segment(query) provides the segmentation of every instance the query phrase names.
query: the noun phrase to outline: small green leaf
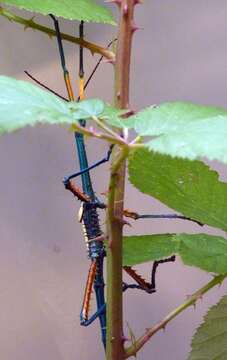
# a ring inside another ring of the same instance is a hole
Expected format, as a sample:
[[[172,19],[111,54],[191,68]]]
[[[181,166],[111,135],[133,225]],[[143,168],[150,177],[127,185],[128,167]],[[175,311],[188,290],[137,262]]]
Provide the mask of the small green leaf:
[[[91,117],[98,117],[103,111],[105,106],[103,101],[99,99],[90,99],[88,100],[84,100],[80,102],[72,102],[68,105],[72,111],[72,115],[74,120],[87,119]]]
[[[227,296],[224,296],[219,302],[218,304],[210,308],[210,309],[204,318],[204,322],[200,326],[193,337],[191,345],[192,349],[190,354],[187,360],[227,360]]]
[[[14,131],[29,125],[32,126],[39,123],[50,124],[73,124],[76,120],[89,118],[93,116],[98,116],[103,111],[104,103],[98,99],[92,99],[79,102],[73,102],[67,103],[49,92],[45,91],[30,83],[3,76],[0,76],[0,134]]]
[[[220,274],[227,273],[227,240],[222,237],[205,234],[157,234],[153,235],[145,235],[124,237],[123,248],[124,257],[123,260],[124,265],[131,266],[142,263],[162,259],[170,256],[174,254],[179,255],[184,263],[184,264],[197,267],[205,271]]]
[[[187,103],[175,102],[177,103],[168,103],[155,107],[148,108],[131,117],[131,123],[134,119],[134,127],[140,136],[150,136],[155,137],[146,144],[150,150],[175,157],[186,158],[192,160],[201,157],[205,157],[210,160],[217,160],[221,162],[227,163],[227,144],[226,140],[227,132],[227,111],[220,108],[208,107]]]
[[[109,125],[120,128],[123,128],[124,126],[124,122],[128,120],[125,119],[121,119],[123,118],[121,116],[125,114],[128,110],[126,110],[118,109],[108,104],[106,104],[104,109],[99,118],[100,119],[104,121]]]
[[[115,22],[111,13],[109,9],[103,6],[97,4],[97,2],[93,0],[34,0],[4,0],[0,2],[7,5],[11,5],[20,9],[23,9],[45,15],[51,14],[71,20],[83,20],[89,22],[106,23],[110,24],[115,25]]]
[[[172,234],[157,234],[155,235],[150,235],[130,236],[124,237],[123,246],[123,252],[124,256],[123,261],[124,265],[131,266],[142,263],[150,261],[158,260],[176,253],[176,244],[172,240]]]
[[[151,152],[145,149],[140,149],[131,153],[129,160],[129,181],[142,192],[154,197],[173,209],[189,218],[199,221],[204,224],[207,224],[227,231],[227,213],[226,209],[227,197],[227,184],[218,180],[218,173],[212,170],[206,165],[199,161],[191,161],[180,159],[174,159],[169,156],[162,155]]]

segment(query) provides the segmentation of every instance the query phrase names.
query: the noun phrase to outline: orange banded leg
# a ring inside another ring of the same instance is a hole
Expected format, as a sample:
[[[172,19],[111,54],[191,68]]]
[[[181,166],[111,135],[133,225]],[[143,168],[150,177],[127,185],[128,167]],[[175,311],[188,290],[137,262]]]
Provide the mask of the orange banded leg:
[[[64,70],[64,79],[68,95],[69,100],[72,101],[74,100],[74,95],[72,87],[70,78],[69,73],[67,70]]]
[[[128,266],[124,266],[123,268],[131,278],[133,278],[137,284],[138,285],[127,285],[127,288],[138,288],[143,290],[149,293],[155,292],[155,289],[151,286],[152,285],[140,276],[132,267]],[[124,290],[126,290],[125,288]]]
[[[84,76],[80,76],[79,81],[79,98],[80,100],[84,100],[85,96],[84,91]]]
[[[129,275],[135,280],[136,284],[129,284],[123,283],[123,291],[125,291],[129,288],[131,288],[131,289],[135,288],[143,290],[148,293],[152,293],[156,292],[156,272],[159,265],[165,263],[170,262],[174,262],[175,260],[175,255],[174,255],[168,258],[156,261],[154,261],[152,269],[151,280],[150,284],[149,282],[148,282],[144,279],[133,269],[129,266],[124,266],[123,268],[127,273]]]
[[[93,285],[95,278],[96,274],[97,266],[96,260],[92,260],[89,271],[85,290],[83,303],[80,316],[80,324],[84,326],[88,326],[89,325],[98,317],[103,313],[105,312],[106,304],[104,304],[89,318],[90,303],[91,299]]]
[[[55,31],[56,31],[58,47],[61,61],[61,65],[64,77],[64,79],[68,95],[68,97],[70,101],[74,100],[74,96],[71,84],[69,73],[66,66],[65,56],[63,46],[58,20],[51,14],[50,15],[54,23]]]
[[[89,316],[90,302],[91,301],[92,289],[96,273],[96,270],[97,266],[96,261],[92,261],[89,270],[85,290],[82,308],[81,313],[81,321],[87,321]]]

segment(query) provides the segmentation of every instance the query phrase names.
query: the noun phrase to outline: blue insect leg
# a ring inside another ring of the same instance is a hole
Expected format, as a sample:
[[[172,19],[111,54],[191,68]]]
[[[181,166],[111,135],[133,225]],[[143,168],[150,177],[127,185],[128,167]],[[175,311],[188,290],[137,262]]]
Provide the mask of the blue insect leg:
[[[90,166],[86,167],[85,167],[81,170],[80,171],[73,174],[69,176],[64,178],[63,183],[64,181],[64,184],[68,183],[71,179],[75,178],[84,174],[104,163],[109,161],[112,151],[113,146],[112,145],[108,151],[107,156],[100,160],[94,164]]]
[[[99,308],[89,319],[85,319],[83,316],[82,312],[81,311],[80,318],[80,324],[83,326],[88,326],[94,322],[99,316],[105,313],[106,308],[106,304],[103,304],[102,307]]]
[[[105,349],[106,345],[106,309],[105,300],[104,289],[105,285],[103,275],[103,263],[105,254],[103,251],[103,255],[99,256],[96,261],[97,265],[96,275],[95,277],[94,284],[94,288],[96,296],[97,309],[101,309],[104,307],[104,311],[100,313],[99,319],[100,323],[102,340]]]

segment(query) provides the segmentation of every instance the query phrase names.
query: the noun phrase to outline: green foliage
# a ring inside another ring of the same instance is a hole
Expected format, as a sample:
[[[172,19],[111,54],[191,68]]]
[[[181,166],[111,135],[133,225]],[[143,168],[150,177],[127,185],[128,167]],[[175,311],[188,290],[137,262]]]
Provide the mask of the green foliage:
[[[201,222],[227,231],[227,214],[226,210],[227,196],[227,184],[219,181],[217,172],[213,171],[206,165],[199,161],[191,161],[180,159],[174,159],[169,156],[162,155],[148,151],[147,149],[140,149],[133,152],[129,159],[129,181],[142,192],[156,198],[171,208],[190,218]]]
[[[72,112],[72,115],[74,120],[87,119],[93,117],[97,117],[101,115],[105,109],[105,105],[103,101],[99,99],[87,99],[89,100],[85,100],[78,102],[73,102],[69,103],[69,107]]]
[[[227,272],[227,240],[221,237],[204,234],[179,234],[174,237],[178,244],[178,248],[177,252],[181,257],[182,260],[186,265],[195,266],[206,271],[215,273],[219,274],[223,274]]]
[[[112,106],[107,104],[104,109],[103,113],[99,116],[99,120],[100,119],[107,123],[108,125],[121,128],[123,127],[122,124],[124,121],[121,116],[125,114],[128,110],[126,110],[118,109]]]
[[[227,132],[227,111],[223,109],[203,106],[186,103],[177,102],[175,103],[167,103],[157,107],[150,107],[142,111],[130,118],[128,125],[125,124],[126,127],[133,126],[137,133],[141,136],[152,136],[154,138],[146,143],[149,149],[157,152],[175,157],[187,158],[192,160],[201,157],[205,157],[210,160],[217,160],[227,164],[227,144],[226,140]]]
[[[81,20],[94,22],[101,23],[106,23],[114,25],[115,22],[111,13],[106,7],[98,5],[94,0],[31,0],[4,0],[0,3],[14,6],[20,9],[24,9],[30,11],[39,13],[43,15],[47,15],[51,13],[56,16],[62,17],[66,19],[73,20]]]
[[[173,235],[171,234],[156,234],[152,235],[128,236],[124,237],[123,246],[123,261],[124,265],[131,266],[142,263],[161,259],[169,256],[175,253],[176,251],[175,243],[172,241]]]
[[[227,117],[227,110],[215,107],[196,105],[196,104],[181,102],[174,102],[172,103],[165,103],[159,106],[152,106],[145,109],[130,118],[131,122],[136,132],[143,136],[157,136],[171,133],[172,132],[180,130],[192,123],[198,123],[199,120],[207,119],[215,117],[222,115]]]
[[[65,102],[54,95],[41,89],[35,85],[24,81],[19,81],[10,77],[0,76],[0,134],[14,131],[29,125],[32,126],[38,123],[55,124],[71,124],[80,119],[85,119],[93,116],[97,116],[104,111],[104,103],[100,100],[96,99],[86,100],[79,102]]]
[[[205,157],[210,160],[217,160],[227,164],[227,145],[226,141],[227,131],[227,110],[221,108],[197,105],[189,103],[179,102],[167,103],[158,106],[151,106],[126,119],[119,118],[115,122],[107,120],[110,124],[121,128],[132,128],[141,136],[152,137],[152,139],[144,143],[149,149],[159,153],[192,160],[201,157]]]
[[[124,265],[131,265],[131,266],[149,261],[152,261],[164,258],[174,254],[178,254],[186,265],[194,266],[206,271],[215,273],[222,274],[227,272],[227,240],[221,237],[208,235],[209,234],[156,234],[154,235],[128,236],[124,238]]]
[[[227,296],[224,296],[217,305],[213,306],[208,312],[204,319],[203,323],[197,330],[192,340],[192,350],[187,360],[227,360]]]

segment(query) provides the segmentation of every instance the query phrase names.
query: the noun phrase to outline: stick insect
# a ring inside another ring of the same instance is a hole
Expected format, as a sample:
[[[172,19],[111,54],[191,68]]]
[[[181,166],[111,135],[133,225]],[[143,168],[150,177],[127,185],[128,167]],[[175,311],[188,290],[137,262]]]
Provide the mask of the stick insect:
[[[102,341],[105,349],[106,343],[106,309],[104,288],[105,286],[103,272],[104,259],[106,255],[104,244],[105,237],[100,226],[98,213],[98,209],[105,209],[106,205],[99,201],[95,194],[91,180],[90,171],[94,168],[110,160],[112,149],[111,145],[106,157],[89,166],[87,156],[83,134],[75,133],[75,141],[79,160],[80,170],[72,175],[65,177],[63,182],[66,189],[70,191],[81,203],[79,214],[79,220],[82,225],[84,237],[89,257],[91,261],[85,289],[83,302],[80,314],[80,321],[81,325],[86,326],[90,325],[95,319],[99,318]],[[156,272],[159,265],[168,262],[175,262],[175,255],[168,258],[156,261],[153,264],[151,275],[151,281],[147,283],[135,270],[128,266],[122,267],[130,277],[134,279],[135,283],[130,285],[123,281],[122,287],[122,291],[129,289],[140,289],[150,294],[156,292]],[[26,74],[40,85],[66,101],[74,101],[75,99],[68,70],[67,70],[64,51],[61,36],[58,20],[51,14],[57,36],[58,47],[64,79],[68,95],[68,99],[58,94],[26,72]],[[102,56],[99,60],[85,84],[84,83],[84,73],[83,48],[80,46],[79,59],[79,96],[77,100],[83,100],[84,96],[84,91],[101,62]],[[194,221],[181,215],[174,214],[154,215],[140,215],[125,209],[124,216],[136,220],[142,218],[157,218],[184,219]],[[95,292],[97,309],[93,315],[89,317],[89,310],[92,291],[93,287]],[[81,175],[82,185],[82,192],[71,180]],[[81,40],[84,36],[84,23],[81,21],[79,30]],[[86,122],[81,119],[80,126],[86,126]]]

